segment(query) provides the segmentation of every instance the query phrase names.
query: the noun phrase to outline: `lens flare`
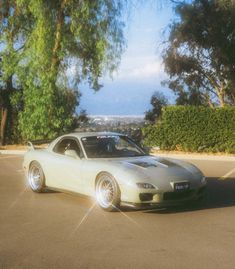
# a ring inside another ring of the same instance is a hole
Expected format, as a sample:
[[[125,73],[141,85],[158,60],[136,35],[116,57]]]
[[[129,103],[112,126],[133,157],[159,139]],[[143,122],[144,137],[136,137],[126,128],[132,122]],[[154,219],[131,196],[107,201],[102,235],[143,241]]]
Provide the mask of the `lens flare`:
[[[26,186],[23,190],[23,192],[22,190],[13,202],[12,202],[8,208],[8,210],[12,209],[18,202],[23,194],[25,193],[28,187]]]
[[[74,230],[71,232],[70,237],[74,235],[78,230],[81,226],[86,220],[94,208],[96,204],[96,200],[88,210],[81,220],[76,226]]]
[[[114,208],[118,210],[121,214],[131,222],[140,228],[143,229],[140,224],[139,224],[134,220],[122,211],[117,207],[113,205]]]
[[[221,180],[225,180],[226,179],[235,172],[235,168],[233,169],[218,179]]]

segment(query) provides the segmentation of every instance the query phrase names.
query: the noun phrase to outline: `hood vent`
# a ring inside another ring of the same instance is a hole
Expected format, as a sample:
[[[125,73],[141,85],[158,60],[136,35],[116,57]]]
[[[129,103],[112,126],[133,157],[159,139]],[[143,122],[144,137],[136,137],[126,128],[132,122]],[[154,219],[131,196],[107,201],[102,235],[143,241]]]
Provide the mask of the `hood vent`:
[[[128,163],[139,166],[145,168],[154,167],[158,167],[165,168],[177,166],[177,164],[173,162],[166,159],[150,159],[152,160],[140,161],[136,161],[128,162]]]
[[[178,166],[177,165],[177,164],[173,162],[166,159],[160,159],[159,162],[160,163],[167,166],[168,167]]]
[[[166,159],[152,158],[151,159],[141,160],[139,160],[128,162],[127,163],[139,166],[144,168],[153,167],[165,168],[177,166],[177,164],[171,161]]]
[[[153,167],[157,167],[157,164],[151,162],[137,161],[135,162],[130,162],[130,163],[144,168]]]

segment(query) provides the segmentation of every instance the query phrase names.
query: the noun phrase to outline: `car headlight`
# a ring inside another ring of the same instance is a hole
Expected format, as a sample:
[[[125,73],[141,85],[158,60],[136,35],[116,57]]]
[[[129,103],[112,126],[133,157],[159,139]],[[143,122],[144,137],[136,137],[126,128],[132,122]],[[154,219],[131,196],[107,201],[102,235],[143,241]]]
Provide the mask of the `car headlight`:
[[[201,179],[201,183],[204,184],[207,182],[206,177],[204,175]]]
[[[146,189],[155,189],[155,188],[152,184],[148,183],[136,183],[139,188]]]

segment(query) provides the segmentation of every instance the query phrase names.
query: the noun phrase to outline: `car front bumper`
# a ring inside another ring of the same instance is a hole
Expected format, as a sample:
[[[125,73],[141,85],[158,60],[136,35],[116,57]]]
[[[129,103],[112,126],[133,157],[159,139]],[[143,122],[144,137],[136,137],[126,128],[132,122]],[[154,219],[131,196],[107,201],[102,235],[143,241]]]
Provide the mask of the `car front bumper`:
[[[187,202],[200,200],[202,198],[206,195],[206,191],[207,189],[206,185],[204,185],[196,189],[191,189],[187,191],[178,192],[174,191],[170,192],[152,192],[140,193],[136,194],[135,199],[132,200],[134,201],[128,201],[122,200],[121,205],[123,206],[127,206],[135,208],[143,208],[160,207],[164,207],[182,205],[187,203]]]

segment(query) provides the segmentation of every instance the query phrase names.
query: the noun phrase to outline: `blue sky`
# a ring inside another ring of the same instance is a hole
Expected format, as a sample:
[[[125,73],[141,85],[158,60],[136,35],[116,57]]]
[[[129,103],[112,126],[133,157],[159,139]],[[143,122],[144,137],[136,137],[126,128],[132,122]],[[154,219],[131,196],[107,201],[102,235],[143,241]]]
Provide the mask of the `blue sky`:
[[[95,92],[86,85],[82,85],[80,89],[82,93],[81,101],[78,110],[82,109],[86,109],[88,114],[93,115],[143,115],[145,111],[150,108],[150,99],[155,90],[161,90],[168,98],[172,103],[174,100],[174,96],[170,90],[161,86],[160,82],[167,78],[163,67],[161,58],[162,42],[164,39],[164,30],[174,17],[172,7],[168,4],[160,8],[156,1],[149,1],[141,6],[132,9],[131,13],[126,20],[125,37],[127,41],[127,48],[125,52],[122,56],[121,63],[113,78],[105,77],[101,81],[104,86],[100,91]]]

